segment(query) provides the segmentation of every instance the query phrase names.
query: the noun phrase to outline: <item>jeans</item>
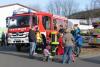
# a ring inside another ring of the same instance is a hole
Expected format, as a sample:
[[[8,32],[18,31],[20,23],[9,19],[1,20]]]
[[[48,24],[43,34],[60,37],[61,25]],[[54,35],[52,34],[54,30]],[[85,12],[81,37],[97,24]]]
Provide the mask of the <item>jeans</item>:
[[[66,61],[67,59],[67,63],[71,63],[72,61],[72,46],[66,46],[65,48],[64,46],[64,50],[63,59],[63,65]]]
[[[36,43],[34,42],[30,42],[30,56],[32,56],[35,52],[36,47]]]

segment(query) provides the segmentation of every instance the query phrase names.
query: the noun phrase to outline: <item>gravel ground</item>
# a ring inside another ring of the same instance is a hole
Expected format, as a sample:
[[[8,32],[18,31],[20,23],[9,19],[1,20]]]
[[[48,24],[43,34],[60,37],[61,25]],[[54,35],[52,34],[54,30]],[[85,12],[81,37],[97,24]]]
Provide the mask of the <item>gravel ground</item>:
[[[100,48],[82,48],[81,52],[80,57],[85,57],[85,58],[97,56],[100,56]]]

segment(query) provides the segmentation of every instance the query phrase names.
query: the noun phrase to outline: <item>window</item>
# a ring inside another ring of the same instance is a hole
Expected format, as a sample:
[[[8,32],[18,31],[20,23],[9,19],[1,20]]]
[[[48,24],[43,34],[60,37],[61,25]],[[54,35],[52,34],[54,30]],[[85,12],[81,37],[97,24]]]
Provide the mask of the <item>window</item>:
[[[46,16],[45,15],[42,19],[42,22],[45,29],[50,30],[50,17]]]
[[[64,29],[66,26],[66,21],[61,19],[55,19],[53,20],[54,26],[54,30],[59,30],[61,28],[58,26],[62,25]]]
[[[23,27],[29,26],[29,16],[14,16],[16,17],[11,17],[7,19],[8,27],[12,28]]]
[[[34,26],[38,24],[37,17],[38,16],[32,16],[32,25]]]
[[[53,22],[54,26],[54,30],[57,30],[57,22],[54,18]]]
[[[18,17],[17,18],[17,25],[20,26],[25,26],[29,25],[29,16],[20,16]]]

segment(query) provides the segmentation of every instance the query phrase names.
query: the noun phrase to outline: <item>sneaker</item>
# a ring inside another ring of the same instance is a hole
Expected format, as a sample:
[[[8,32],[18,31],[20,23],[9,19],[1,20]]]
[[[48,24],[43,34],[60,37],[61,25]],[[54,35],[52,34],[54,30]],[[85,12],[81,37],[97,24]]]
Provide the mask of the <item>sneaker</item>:
[[[67,63],[67,64],[71,64],[71,61],[70,61],[68,62]]]
[[[38,53],[33,53],[33,55],[36,55]]]

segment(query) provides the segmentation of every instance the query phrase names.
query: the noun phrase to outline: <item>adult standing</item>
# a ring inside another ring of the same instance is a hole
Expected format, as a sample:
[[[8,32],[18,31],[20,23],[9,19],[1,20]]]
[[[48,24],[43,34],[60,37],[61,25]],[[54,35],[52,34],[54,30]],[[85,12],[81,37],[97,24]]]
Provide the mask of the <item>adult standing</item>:
[[[65,29],[65,31],[63,37],[64,48],[63,61],[63,65],[66,61],[67,59],[67,63],[70,64],[72,61],[72,51],[74,44],[73,43],[74,39],[71,33],[70,29]]]
[[[79,29],[78,25],[74,25],[74,28],[73,35],[76,40],[77,34],[80,34],[80,27]]]
[[[79,34],[78,33],[75,41],[76,45],[75,43],[76,47],[75,45],[76,56],[78,57],[79,56],[81,52],[81,48],[83,44],[83,39],[81,35]]]
[[[43,49],[43,43],[42,36],[39,30],[37,30],[36,33],[36,38],[37,42],[36,40],[37,46],[36,50],[38,53],[42,53]]]
[[[4,32],[3,31],[1,39],[2,41],[1,46],[4,46],[5,45],[5,41],[6,37]]]
[[[29,36],[30,48],[30,56],[35,55],[37,53],[35,52],[36,46],[36,34],[35,33],[36,29],[32,26],[32,27],[29,31]]]

